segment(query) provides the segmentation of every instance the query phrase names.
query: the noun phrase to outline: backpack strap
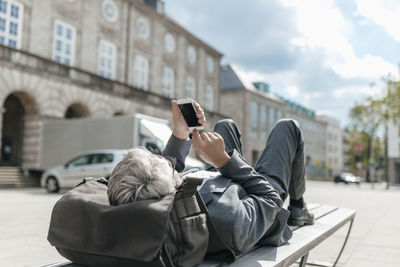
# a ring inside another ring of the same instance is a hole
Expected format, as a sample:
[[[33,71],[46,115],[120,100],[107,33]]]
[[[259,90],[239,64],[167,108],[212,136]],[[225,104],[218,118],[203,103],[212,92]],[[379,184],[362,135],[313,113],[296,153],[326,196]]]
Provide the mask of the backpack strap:
[[[202,213],[195,194],[198,186],[202,184],[203,178],[187,177],[184,181],[180,190],[181,194],[177,194],[177,197],[175,201],[175,206],[178,219],[195,215],[195,214]]]
[[[195,195],[195,193],[197,189],[197,187],[201,185],[203,181],[203,178],[191,177],[187,177],[184,181],[182,185],[183,196],[184,198],[187,197]]]

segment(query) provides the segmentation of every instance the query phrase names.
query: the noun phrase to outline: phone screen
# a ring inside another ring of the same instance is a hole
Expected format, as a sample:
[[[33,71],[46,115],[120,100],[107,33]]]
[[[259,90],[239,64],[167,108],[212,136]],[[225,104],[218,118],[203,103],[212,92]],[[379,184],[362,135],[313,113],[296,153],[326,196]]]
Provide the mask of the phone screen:
[[[183,104],[180,104],[178,105],[185,120],[189,128],[190,127],[195,127],[200,126],[202,125],[198,123],[198,118],[196,117],[196,113],[192,103],[187,103]]]

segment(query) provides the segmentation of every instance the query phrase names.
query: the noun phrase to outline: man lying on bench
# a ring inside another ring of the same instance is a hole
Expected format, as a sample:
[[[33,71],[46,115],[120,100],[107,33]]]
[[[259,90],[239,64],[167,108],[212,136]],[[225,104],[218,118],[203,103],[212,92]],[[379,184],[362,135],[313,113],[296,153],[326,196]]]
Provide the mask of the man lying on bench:
[[[119,205],[130,202],[153,198],[159,198],[172,192],[178,188],[185,176],[178,173],[184,169],[184,162],[192,144],[199,157],[209,164],[207,171],[198,171],[189,175],[205,178],[198,190],[207,207],[210,216],[219,235],[236,255],[246,252],[256,244],[278,246],[287,242],[293,236],[288,225],[302,225],[313,224],[314,216],[307,211],[303,199],[305,189],[305,158],[303,137],[297,121],[286,119],[278,121],[271,132],[263,152],[254,168],[248,165],[242,157],[241,135],[237,125],[231,120],[222,120],[217,123],[213,132],[201,132],[193,130],[192,140],[189,139],[190,131],[176,102],[172,100],[173,132],[162,156],[153,154],[142,148],[132,149],[116,167],[111,174],[108,185],[108,196],[111,205]],[[194,101],[198,121],[203,127],[206,121],[202,108]],[[290,199],[289,212],[281,206],[289,193]]]

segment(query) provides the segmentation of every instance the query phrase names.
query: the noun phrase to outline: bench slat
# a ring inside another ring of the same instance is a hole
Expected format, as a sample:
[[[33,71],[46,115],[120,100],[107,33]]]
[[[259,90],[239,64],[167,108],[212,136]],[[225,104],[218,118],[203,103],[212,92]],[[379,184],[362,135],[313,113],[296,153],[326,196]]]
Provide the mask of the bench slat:
[[[354,218],[356,212],[346,209],[340,208],[332,212],[316,221],[313,226],[306,226],[295,231],[291,240],[289,240],[290,245],[284,245],[278,248],[274,247],[261,247],[241,257],[228,266],[234,267],[245,266],[255,266],[259,267],[261,266],[265,267],[270,266],[287,266],[306,254],[312,249],[349,221]],[[205,265],[208,266],[216,266],[214,265]]]
[[[314,215],[315,220],[317,220],[326,215],[338,209],[338,207],[327,205],[320,205],[312,209],[309,209]],[[293,231],[300,228],[301,227],[295,226],[290,226],[290,229]]]

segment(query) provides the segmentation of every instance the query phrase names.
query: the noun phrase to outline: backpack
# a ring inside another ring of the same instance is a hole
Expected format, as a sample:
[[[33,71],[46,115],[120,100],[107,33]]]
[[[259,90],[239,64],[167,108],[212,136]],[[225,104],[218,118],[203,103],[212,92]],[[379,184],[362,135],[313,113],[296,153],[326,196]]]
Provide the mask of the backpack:
[[[202,261],[207,251],[209,236],[205,206],[196,190],[197,186],[201,184],[202,179],[194,178],[187,178],[181,189],[160,199],[143,200],[116,206],[110,206],[107,193],[107,180],[101,179],[85,178],[82,183],[66,193],[54,206],[52,213],[48,236],[48,240],[58,251],[61,255],[75,263],[90,266],[141,266],[145,267],[168,266],[195,266]]]

